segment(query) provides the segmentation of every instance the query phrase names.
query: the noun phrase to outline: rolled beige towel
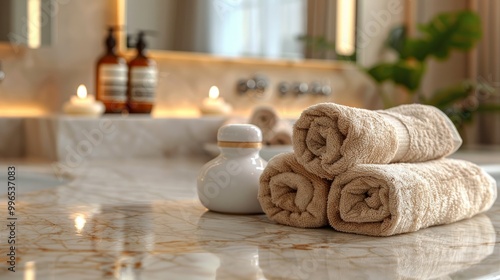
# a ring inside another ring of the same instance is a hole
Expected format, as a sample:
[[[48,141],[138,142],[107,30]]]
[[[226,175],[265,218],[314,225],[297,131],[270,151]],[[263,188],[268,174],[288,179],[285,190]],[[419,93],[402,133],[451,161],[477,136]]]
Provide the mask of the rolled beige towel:
[[[252,115],[250,116],[249,123],[255,125],[261,129],[263,136],[263,143],[269,140],[273,131],[274,127],[279,124],[280,119],[276,111],[272,107],[268,106],[259,106],[254,109]]]
[[[264,143],[271,146],[282,145],[292,145],[292,138],[293,128],[291,124],[287,121],[285,120],[279,120],[277,125],[272,129],[269,135],[268,140]]]
[[[466,161],[451,159],[441,159],[422,163],[376,164],[362,164],[354,167],[336,177],[332,184],[328,198],[327,213],[330,225],[338,231],[375,236],[387,236],[414,231],[431,226],[450,223],[471,217],[487,210],[492,206],[497,196],[497,188],[495,180],[477,165]]]
[[[455,127],[445,114],[435,107],[420,104],[404,105],[381,111],[372,111],[330,103],[322,103],[310,107],[305,110],[295,124],[293,132],[293,146],[298,161],[309,171],[318,175],[323,178],[331,179],[336,175],[340,174],[356,164],[369,163],[420,162],[436,159],[452,154],[460,147],[462,141]]]
[[[258,196],[259,201],[266,215],[272,220],[278,223],[286,225],[304,228],[314,228],[328,225],[326,210],[328,192],[332,181],[323,179],[306,171],[296,160],[293,153],[283,153],[272,158],[266,167],[260,178],[260,186]]]
[[[255,125],[261,129],[263,137],[263,143],[266,145],[292,145],[292,138],[293,128],[291,124],[287,121],[280,118],[277,113],[272,107],[268,106],[259,106],[254,109],[252,114],[249,120],[249,123]]]

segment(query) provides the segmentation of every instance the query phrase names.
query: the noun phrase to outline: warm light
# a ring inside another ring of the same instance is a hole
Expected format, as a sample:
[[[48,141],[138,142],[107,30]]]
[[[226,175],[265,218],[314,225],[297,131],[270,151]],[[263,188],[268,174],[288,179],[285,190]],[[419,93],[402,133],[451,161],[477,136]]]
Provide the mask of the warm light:
[[[41,4],[41,0],[29,0],[27,4],[28,21],[27,26],[28,41],[27,43],[30,48],[39,48],[41,44],[41,30],[42,26],[41,22],[42,18],[41,13],[42,8]]]
[[[83,84],[78,87],[76,96],[71,96],[70,100],[63,105],[63,110],[64,114],[85,116],[94,117],[100,116],[105,110],[105,105],[100,101],[96,101],[94,95],[87,95],[87,89]]]
[[[164,118],[168,117],[181,118],[194,118],[199,117],[199,113],[198,108],[194,107],[168,108],[158,108],[160,107],[153,109],[152,116],[155,118]]]
[[[116,26],[126,26],[126,19],[127,11],[126,7],[127,5],[126,0],[116,0],[116,18],[117,16]],[[126,28],[119,28],[116,30],[116,34],[118,41],[118,50],[127,50],[126,41],[127,41],[125,38]]]
[[[74,221],[75,223],[75,227],[77,231],[77,233],[81,233],[81,232],[84,227],[86,223],[86,220],[84,215],[82,214],[77,214],[77,215]]]
[[[219,96],[219,90],[217,86],[212,86],[209,91],[209,97],[212,99],[217,99]]]
[[[339,55],[349,56],[353,54],[355,50],[355,30],[356,0],[337,0],[337,5],[336,46],[336,50]]]
[[[85,86],[85,85],[82,84],[78,87],[77,91],[77,95],[80,99],[84,99],[87,98],[87,90]]]
[[[36,278],[36,271],[35,262],[33,261],[28,261],[25,263],[25,267],[24,280],[35,280]]]
[[[24,104],[22,105],[12,105],[9,107],[5,107],[2,105],[0,105],[0,117],[25,117],[40,116],[47,115],[49,112],[40,105],[38,104]]]

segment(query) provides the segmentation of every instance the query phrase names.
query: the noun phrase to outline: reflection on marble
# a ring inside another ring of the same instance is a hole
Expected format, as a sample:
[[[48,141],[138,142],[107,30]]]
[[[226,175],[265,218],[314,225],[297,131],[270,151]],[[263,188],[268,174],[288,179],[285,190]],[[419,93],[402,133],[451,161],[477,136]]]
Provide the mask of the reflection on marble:
[[[206,211],[196,199],[196,174],[205,161],[201,159],[172,158],[167,160],[154,160],[94,161],[74,169],[75,179],[66,185],[27,194],[19,198],[17,212],[19,219],[17,237],[20,242],[17,253],[19,260],[16,273],[0,270],[0,279],[23,279],[27,273],[36,273],[36,279],[301,279],[470,279],[474,277],[492,278],[500,274],[500,207],[498,200],[490,212],[453,224],[429,228],[413,233],[390,237],[371,237],[336,232],[330,228],[316,229],[301,229],[274,224],[263,215],[228,215]],[[7,231],[1,230],[0,237],[2,250],[6,249]],[[0,211],[0,219],[6,220],[6,211]],[[1,254],[0,262],[5,264],[6,256]],[[1,196],[1,204],[5,206],[5,196]]]

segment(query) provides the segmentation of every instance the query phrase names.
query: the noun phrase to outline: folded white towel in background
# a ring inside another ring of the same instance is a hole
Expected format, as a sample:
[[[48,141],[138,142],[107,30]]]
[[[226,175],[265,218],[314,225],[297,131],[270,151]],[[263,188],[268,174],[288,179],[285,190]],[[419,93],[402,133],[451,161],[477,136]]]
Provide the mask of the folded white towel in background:
[[[286,120],[280,118],[277,113],[272,107],[268,106],[257,106],[253,111],[249,119],[248,123],[255,125],[261,129],[263,137],[263,143],[266,145],[292,145],[292,134],[293,128],[291,124]]]

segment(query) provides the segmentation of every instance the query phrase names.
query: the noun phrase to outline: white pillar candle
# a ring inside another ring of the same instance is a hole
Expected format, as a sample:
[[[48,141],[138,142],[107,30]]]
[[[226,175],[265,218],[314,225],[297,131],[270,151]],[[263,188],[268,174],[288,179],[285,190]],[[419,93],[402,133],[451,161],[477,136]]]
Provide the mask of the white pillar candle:
[[[203,115],[225,115],[231,113],[232,109],[231,105],[225,102],[223,98],[219,97],[219,90],[216,86],[212,86],[209,91],[209,96],[203,99],[202,104],[200,110]]]
[[[99,101],[96,101],[94,95],[88,95],[86,87],[83,84],[78,87],[76,96],[72,96],[69,102],[64,103],[63,111],[67,114],[73,115],[94,116],[98,116],[102,115],[105,110],[105,107],[103,103]]]

